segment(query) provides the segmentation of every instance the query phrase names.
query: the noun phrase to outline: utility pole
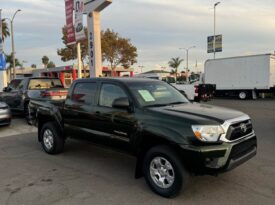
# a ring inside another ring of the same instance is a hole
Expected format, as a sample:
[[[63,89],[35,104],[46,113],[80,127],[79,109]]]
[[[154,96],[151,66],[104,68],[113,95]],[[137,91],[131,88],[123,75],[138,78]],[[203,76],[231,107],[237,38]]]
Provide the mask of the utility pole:
[[[185,48],[178,48],[181,50],[185,50],[186,52],[186,79],[188,83],[189,81],[188,71],[189,69],[189,50],[196,47],[197,46],[191,46],[193,47]]]
[[[14,37],[14,31],[13,24],[16,14],[22,10],[20,9],[18,9],[14,14],[12,18],[13,19],[8,18],[4,18],[10,21],[11,28],[11,32],[12,46],[12,53],[13,69],[13,77],[10,72],[10,76],[11,74],[10,79],[15,79],[16,77],[16,71],[15,56],[15,52]]]
[[[214,59],[216,58],[216,7],[222,2],[218,2],[214,4],[214,34],[213,45]]]

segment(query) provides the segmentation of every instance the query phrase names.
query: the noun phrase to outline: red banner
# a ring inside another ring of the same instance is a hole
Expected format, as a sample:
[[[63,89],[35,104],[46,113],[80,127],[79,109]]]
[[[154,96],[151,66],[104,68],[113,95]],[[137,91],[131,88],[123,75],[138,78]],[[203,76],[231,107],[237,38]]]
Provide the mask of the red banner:
[[[74,4],[74,0],[65,0],[65,5],[66,19],[66,23],[67,39],[67,44],[74,44],[76,40],[75,37],[75,31],[73,23],[73,14]]]

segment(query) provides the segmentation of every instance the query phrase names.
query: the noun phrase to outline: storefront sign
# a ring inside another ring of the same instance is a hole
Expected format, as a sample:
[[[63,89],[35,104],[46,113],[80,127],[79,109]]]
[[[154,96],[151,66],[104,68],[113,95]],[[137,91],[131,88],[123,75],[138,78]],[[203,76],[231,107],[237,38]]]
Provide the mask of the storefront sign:
[[[216,35],[215,42],[215,52],[222,52],[223,48],[222,47],[222,35]],[[208,42],[208,53],[214,53],[214,36],[209,36],[207,40]]]
[[[1,11],[2,11],[0,8],[0,71],[3,70],[7,69],[6,68],[6,63],[5,56],[3,50],[3,46],[2,31],[2,24]]]
[[[66,35],[67,40],[67,44],[70,45],[70,44],[74,44],[76,40],[75,37],[75,31],[73,23],[73,14],[74,4],[74,0],[65,0],[65,5],[66,21],[66,29],[67,37]]]
[[[3,46],[2,31],[2,19],[1,14],[2,10],[0,8],[0,56],[3,52]]]

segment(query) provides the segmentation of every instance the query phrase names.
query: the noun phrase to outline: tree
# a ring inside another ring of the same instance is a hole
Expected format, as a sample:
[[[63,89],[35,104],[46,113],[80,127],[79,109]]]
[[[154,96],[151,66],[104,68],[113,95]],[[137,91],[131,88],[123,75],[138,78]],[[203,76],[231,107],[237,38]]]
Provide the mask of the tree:
[[[42,62],[44,66],[44,68],[47,68],[47,66],[49,62],[49,58],[47,56],[43,56],[42,58]]]
[[[2,19],[2,38],[3,42],[5,39],[6,38],[10,36],[10,34],[9,30],[8,25],[5,19]]]
[[[62,35],[62,40],[65,46],[65,48],[58,49],[57,52],[58,55],[61,56],[61,60],[65,62],[68,61],[72,60],[77,59],[77,49],[75,44],[71,45],[67,45],[68,42],[66,37],[67,35],[66,27],[64,26],[62,29],[63,37]],[[82,64],[84,60],[88,55],[88,40],[86,39],[80,42],[81,48],[81,50]],[[87,37],[87,28],[84,29],[85,31]]]
[[[105,61],[109,63],[113,71],[119,65],[121,65],[126,68],[128,68],[134,64],[137,63],[137,48],[131,44],[130,39],[123,38],[119,36],[119,34],[109,29],[106,30],[101,32],[102,46],[102,57],[103,61]]]
[[[119,65],[121,65],[128,69],[132,65],[137,62],[136,57],[137,59],[137,49],[131,44],[129,39],[119,37],[118,33],[113,32],[109,29],[101,32],[102,55],[102,59],[110,64],[113,70]],[[71,60],[77,59],[77,51],[75,45],[67,45],[66,30],[64,26],[62,30],[63,34],[62,40],[65,46],[65,48],[58,49],[57,52],[58,55],[61,56],[61,60],[65,62]],[[88,40],[86,39],[81,42],[81,49],[82,63],[88,56]],[[85,28],[86,37],[87,35],[87,28]]]
[[[37,68],[37,65],[36,64],[32,64],[31,67],[32,68]]]
[[[47,64],[47,68],[55,68],[56,66],[54,62],[52,61],[51,61]]]
[[[178,69],[181,64],[184,60],[179,58],[179,57],[175,58],[171,58],[171,59],[168,63],[170,67],[174,69],[174,72],[176,73],[176,77],[178,73]]]
[[[6,54],[6,62],[8,66],[8,70],[9,69],[13,68],[13,59],[12,54]],[[15,59],[15,67],[22,67],[22,63],[16,58]]]

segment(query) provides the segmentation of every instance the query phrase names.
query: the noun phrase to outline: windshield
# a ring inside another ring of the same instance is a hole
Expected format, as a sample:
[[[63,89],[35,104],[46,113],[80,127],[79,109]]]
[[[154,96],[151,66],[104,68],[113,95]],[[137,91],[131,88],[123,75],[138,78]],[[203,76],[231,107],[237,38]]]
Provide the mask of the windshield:
[[[28,89],[31,90],[44,89],[59,88],[63,88],[63,86],[60,80],[58,79],[31,79],[29,83],[29,85]]]
[[[9,85],[8,87],[12,89],[13,90],[17,90],[19,86],[22,81],[22,79],[14,79],[16,80],[12,80]]]
[[[177,104],[188,103],[189,101],[177,90],[168,84],[160,81],[155,81],[157,82],[151,82],[139,84],[130,84],[129,86],[136,99],[137,99],[139,103],[142,107],[151,106],[164,106],[168,105]]]

